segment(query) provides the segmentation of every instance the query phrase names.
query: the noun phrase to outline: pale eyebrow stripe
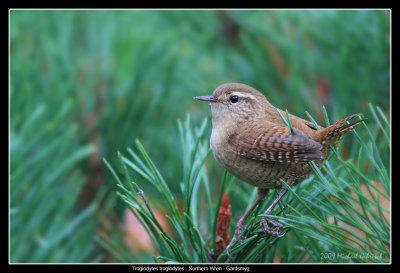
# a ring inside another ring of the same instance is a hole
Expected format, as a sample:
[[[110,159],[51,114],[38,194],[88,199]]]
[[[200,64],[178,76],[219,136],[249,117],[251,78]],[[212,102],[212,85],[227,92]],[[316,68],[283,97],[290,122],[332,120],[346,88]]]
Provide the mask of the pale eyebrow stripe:
[[[247,93],[235,92],[233,92],[229,95],[233,96],[235,95],[239,97],[246,98],[254,99],[255,101],[256,97],[251,94]]]

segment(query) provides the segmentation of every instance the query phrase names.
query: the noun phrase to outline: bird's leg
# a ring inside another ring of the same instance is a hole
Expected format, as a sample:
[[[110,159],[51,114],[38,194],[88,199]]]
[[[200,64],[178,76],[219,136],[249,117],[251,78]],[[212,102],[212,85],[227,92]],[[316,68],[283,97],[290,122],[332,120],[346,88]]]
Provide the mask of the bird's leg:
[[[256,200],[250,208],[240,219],[237,224],[234,235],[230,242],[226,248],[226,251],[229,256],[229,251],[231,247],[236,240],[241,234],[245,227],[244,223],[256,207],[264,198],[268,193],[269,189],[263,189],[259,188],[257,194],[257,198]]]
[[[285,235],[285,234],[286,233],[282,234],[284,226],[280,223],[274,220],[272,220],[267,217],[262,217],[260,223],[262,230],[267,234],[274,237],[281,237]],[[286,188],[281,191],[279,195],[268,208],[264,213],[264,215],[269,215],[278,203],[287,192],[289,190]],[[272,226],[271,228],[269,225],[270,223]]]

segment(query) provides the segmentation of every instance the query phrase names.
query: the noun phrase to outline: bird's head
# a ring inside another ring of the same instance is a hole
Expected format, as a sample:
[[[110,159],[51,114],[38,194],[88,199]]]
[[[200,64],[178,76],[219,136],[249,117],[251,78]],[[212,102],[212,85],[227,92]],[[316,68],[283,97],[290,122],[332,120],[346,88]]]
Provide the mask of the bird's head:
[[[260,118],[262,119],[266,117],[271,107],[276,108],[270,104],[262,93],[247,85],[239,83],[228,83],[218,86],[210,96],[199,96],[194,98],[198,100],[210,102],[213,122],[232,122],[236,123],[239,122],[256,120]]]

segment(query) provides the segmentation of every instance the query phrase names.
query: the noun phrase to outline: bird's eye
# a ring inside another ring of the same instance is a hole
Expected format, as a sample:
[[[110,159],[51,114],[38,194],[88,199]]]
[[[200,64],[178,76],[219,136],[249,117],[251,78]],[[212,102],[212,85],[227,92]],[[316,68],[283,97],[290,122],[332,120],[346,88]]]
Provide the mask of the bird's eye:
[[[236,95],[232,96],[230,98],[231,103],[237,103],[239,99],[240,98]]]

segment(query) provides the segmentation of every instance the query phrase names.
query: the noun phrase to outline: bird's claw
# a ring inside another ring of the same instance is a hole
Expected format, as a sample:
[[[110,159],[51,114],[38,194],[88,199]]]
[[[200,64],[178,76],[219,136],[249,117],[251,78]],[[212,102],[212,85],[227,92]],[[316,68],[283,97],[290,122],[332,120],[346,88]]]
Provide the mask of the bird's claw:
[[[261,217],[260,225],[263,231],[270,236],[277,238],[283,237],[286,233],[287,232],[283,233],[283,230],[284,226],[280,223],[274,220],[272,220],[267,217],[263,217],[262,219]]]

